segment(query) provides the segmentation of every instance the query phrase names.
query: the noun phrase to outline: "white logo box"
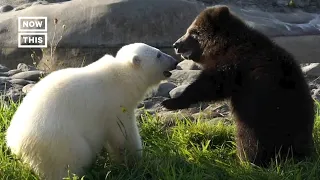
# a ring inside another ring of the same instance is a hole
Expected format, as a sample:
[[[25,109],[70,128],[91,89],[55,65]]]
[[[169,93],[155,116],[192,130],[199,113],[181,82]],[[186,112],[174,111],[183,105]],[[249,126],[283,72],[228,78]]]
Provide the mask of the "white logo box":
[[[34,31],[34,32],[37,31],[47,31],[47,17],[40,17],[37,16],[33,17],[18,17],[18,30],[19,32]],[[44,27],[46,29],[21,29],[22,20],[31,20],[29,19],[36,20],[44,20],[45,24]]]
[[[18,37],[18,48],[47,48],[47,17],[38,16],[34,16],[32,17],[18,17],[18,32],[19,30]],[[25,36],[23,35],[34,36],[39,35],[43,35],[44,37],[43,41],[46,43],[43,45],[22,45],[21,42],[21,36]],[[33,20],[35,21],[40,20],[44,20],[44,29],[31,29],[33,28],[24,29],[21,27],[24,20],[28,21],[29,20]]]

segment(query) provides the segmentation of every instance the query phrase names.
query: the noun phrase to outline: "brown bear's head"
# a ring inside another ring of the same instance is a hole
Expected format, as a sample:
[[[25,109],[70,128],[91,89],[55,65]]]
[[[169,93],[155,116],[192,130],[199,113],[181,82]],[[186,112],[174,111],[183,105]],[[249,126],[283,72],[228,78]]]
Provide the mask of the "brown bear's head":
[[[240,19],[230,13],[228,6],[214,6],[204,10],[199,14],[188,28],[185,34],[181,37],[173,44],[173,48],[175,49],[176,53],[181,55],[185,59],[189,59],[199,63],[203,65],[213,65],[219,62],[215,61],[219,61],[219,57],[224,56],[228,49],[234,45],[234,43],[237,44],[237,40],[242,28],[244,24]]]

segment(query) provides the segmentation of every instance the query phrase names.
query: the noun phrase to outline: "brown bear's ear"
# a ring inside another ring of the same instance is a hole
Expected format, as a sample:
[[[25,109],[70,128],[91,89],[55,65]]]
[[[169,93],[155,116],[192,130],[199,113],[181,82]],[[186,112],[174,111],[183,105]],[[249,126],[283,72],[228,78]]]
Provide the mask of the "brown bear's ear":
[[[229,17],[230,13],[230,11],[228,7],[229,6],[218,6],[220,7],[216,7],[215,12],[216,15],[214,16],[216,16],[220,19],[218,20],[225,20]]]
[[[141,60],[138,55],[134,55],[132,59],[132,63],[134,67],[140,67],[141,61]]]
[[[224,22],[229,20],[230,12],[228,6],[222,5],[218,5],[216,6],[210,7],[205,11],[203,15],[205,16],[207,21],[210,22],[214,22],[216,27],[219,23],[224,23]]]

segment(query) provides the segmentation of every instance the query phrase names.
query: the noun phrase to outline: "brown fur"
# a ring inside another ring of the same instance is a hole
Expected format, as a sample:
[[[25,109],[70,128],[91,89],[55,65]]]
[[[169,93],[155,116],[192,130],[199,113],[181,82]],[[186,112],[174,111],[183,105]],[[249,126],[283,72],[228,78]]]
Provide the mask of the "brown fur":
[[[230,12],[227,6],[210,7],[200,13],[187,30],[186,34],[176,41],[173,45],[177,53],[182,55],[185,59],[190,59],[203,65],[204,69],[196,81],[189,85],[179,97],[163,101],[162,105],[171,110],[188,108],[192,104],[202,101],[216,101],[230,99],[236,119],[237,128],[236,137],[238,155],[242,160],[246,159],[257,165],[267,165],[275,156],[280,155],[283,161],[288,155],[300,160],[313,154],[314,148],[312,134],[314,122],[314,105],[306,82],[299,66],[292,55],[274,43],[267,37],[261,33],[249,27],[241,20]]]

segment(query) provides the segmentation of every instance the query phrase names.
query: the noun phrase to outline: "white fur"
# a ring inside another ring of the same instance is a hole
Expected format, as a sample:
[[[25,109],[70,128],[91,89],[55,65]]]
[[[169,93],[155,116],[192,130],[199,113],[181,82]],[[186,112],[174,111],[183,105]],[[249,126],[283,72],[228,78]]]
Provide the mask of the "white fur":
[[[82,176],[85,171],[94,161],[97,154],[105,147],[114,154],[117,162],[123,162],[122,149],[126,148],[130,152],[136,152],[136,157],[141,157],[142,145],[134,114],[134,109],[150,87],[157,84],[164,79],[163,71],[172,70],[177,62],[171,57],[155,48],[142,43],[133,43],[121,48],[115,57],[108,55],[85,67],[79,68],[69,68],[56,71],[50,74],[35,85],[25,98],[15,113],[6,134],[7,145],[15,155],[21,156],[23,161],[31,166],[34,171],[49,180],[57,180],[67,176],[67,165],[72,172]],[[162,57],[156,57],[159,52]]]

